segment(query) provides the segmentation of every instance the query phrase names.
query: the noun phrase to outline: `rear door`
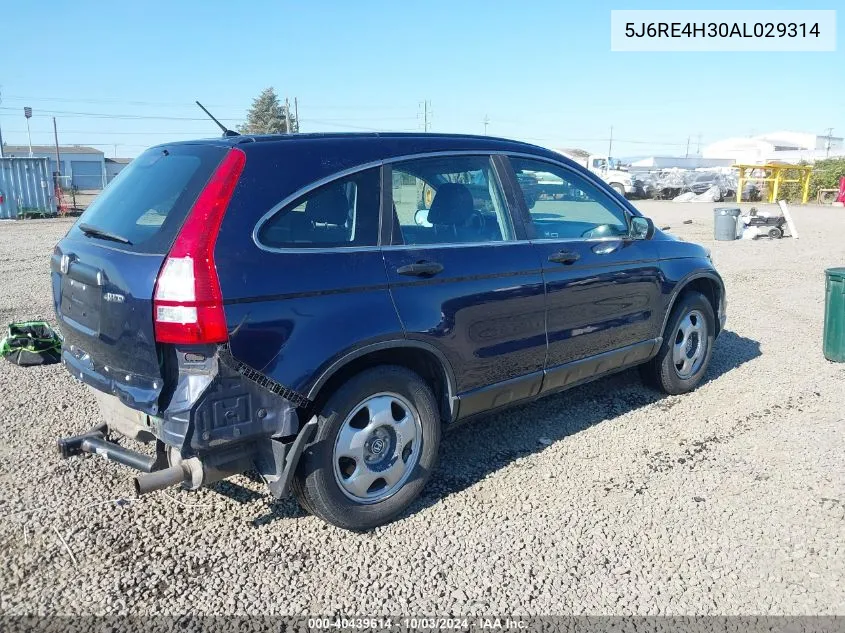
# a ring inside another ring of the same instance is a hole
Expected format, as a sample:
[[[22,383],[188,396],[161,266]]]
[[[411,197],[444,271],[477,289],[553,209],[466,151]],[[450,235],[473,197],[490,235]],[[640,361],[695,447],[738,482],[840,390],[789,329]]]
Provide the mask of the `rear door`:
[[[444,354],[452,366],[461,398],[460,413],[461,417],[534,395],[539,391],[546,345],[544,318],[543,283],[536,254],[525,238],[522,225],[512,222],[491,156],[483,155],[454,155],[410,160],[391,164],[392,191],[385,216],[392,221],[392,245],[382,247],[391,293],[408,338],[432,344]]]
[[[65,361],[76,376],[101,390],[117,395],[129,406],[154,413],[162,382],[154,333],[152,299],[157,276],[167,253],[196,198],[226,151],[226,147],[209,145],[175,145],[150,149],[140,156],[115,179],[83,214],[56,248],[51,263],[54,307],[64,340]]]
[[[541,261],[546,287],[548,338],[547,376],[543,390],[552,390],[589,376],[563,369],[568,365],[583,359],[619,351],[620,364],[635,362],[650,353],[652,340],[660,335],[662,298],[661,289],[662,277],[655,245],[651,240],[630,239],[628,211],[596,182],[568,167],[532,158],[510,157],[516,184],[523,193],[521,202],[532,241]],[[589,364],[589,370],[597,373],[613,367],[611,360]]]

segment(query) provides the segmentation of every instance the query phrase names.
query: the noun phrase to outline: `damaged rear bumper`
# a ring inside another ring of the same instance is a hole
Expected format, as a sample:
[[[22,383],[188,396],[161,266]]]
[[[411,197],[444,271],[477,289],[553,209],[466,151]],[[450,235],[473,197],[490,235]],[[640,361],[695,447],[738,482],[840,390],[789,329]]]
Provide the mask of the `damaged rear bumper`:
[[[278,499],[289,495],[291,482],[305,447],[312,441],[317,428],[317,418],[313,417],[292,442],[286,444],[270,439],[267,447],[243,445],[215,452],[201,457],[197,456],[185,459],[158,446],[155,457],[125,448],[109,438],[107,425],[98,426],[81,435],[58,440],[57,447],[61,456],[65,458],[89,453],[142,472],[133,479],[134,494],[138,496],[179,484],[184,488],[194,490],[206,485],[255,468],[263,475],[272,495]],[[272,462],[266,461],[267,450],[272,454]]]
[[[154,402],[150,402],[150,390],[145,390],[143,406],[132,397],[129,405],[126,390],[115,388],[116,378],[105,379],[84,354],[64,354],[64,361],[71,374],[95,389],[105,423],[82,435],[59,440],[58,447],[62,457],[84,454],[95,454],[143,472],[135,478],[135,493],[142,494],[177,484],[193,489],[254,468],[264,478],[275,498],[286,496],[303,448],[312,440],[318,422],[315,417],[302,426],[297,409],[309,405],[307,398],[277,383],[233,358],[227,346],[195,346],[187,349],[172,347],[163,351],[167,356],[162,364],[164,379],[150,379],[148,388],[160,391]],[[111,440],[116,435],[145,443],[156,442],[156,457],[130,450]]]

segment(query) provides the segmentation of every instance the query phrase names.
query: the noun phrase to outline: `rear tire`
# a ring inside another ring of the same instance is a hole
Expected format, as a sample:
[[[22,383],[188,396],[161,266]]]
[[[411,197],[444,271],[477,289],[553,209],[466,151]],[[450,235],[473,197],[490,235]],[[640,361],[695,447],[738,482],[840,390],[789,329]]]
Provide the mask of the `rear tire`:
[[[783,230],[778,227],[769,228],[768,235],[771,239],[781,239],[783,236]]]
[[[649,362],[641,366],[641,374],[644,382],[670,395],[682,394],[693,390],[700,382],[709,366],[715,335],[715,317],[713,309],[706,297],[696,291],[686,291],[678,299],[674,305],[663,336],[663,341],[657,355]]]
[[[324,407],[314,442],[305,449],[292,488],[302,507],[328,522],[341,528],[362,531],[387,523],[406,509],[418,496],[436,465],[439,448],[441,425],[436,399],[430,387],[415,373],[403,367],[385,365],[366,370],[350,379],[332,394]]]

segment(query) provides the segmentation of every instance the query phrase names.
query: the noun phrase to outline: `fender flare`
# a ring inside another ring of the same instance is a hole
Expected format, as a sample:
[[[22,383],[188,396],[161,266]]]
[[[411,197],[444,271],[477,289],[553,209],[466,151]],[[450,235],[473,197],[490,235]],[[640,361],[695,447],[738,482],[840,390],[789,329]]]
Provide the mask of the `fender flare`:
[[[446,377],[448,402],[453,416],[456,412],[456,380],[451,365],[445,355],[433,345],[422,341],[411,339],[393,339],[370,344],[357,348],[345,354],[333,362],[325,369],[319,375],[307,392],[307,397],[313,401],[319,392],[333,376],[351,362],[368,354],[388,349],[414,348],[431,353],[437,360],[443,370]]]
[[[685,288],[694,280],[703,278],[708,279],[717,283],[719,288],[719,304],[716,312],[716,326],[719,327],[719,316],[718,312],[724,300],[725,294],[725,289],[723,279],[714,271],[702,270],[698,270],[687,274],[676,283],[668,302],[663,318],[663,321],[660,332],[663,337],[668,321],[677,299]]]

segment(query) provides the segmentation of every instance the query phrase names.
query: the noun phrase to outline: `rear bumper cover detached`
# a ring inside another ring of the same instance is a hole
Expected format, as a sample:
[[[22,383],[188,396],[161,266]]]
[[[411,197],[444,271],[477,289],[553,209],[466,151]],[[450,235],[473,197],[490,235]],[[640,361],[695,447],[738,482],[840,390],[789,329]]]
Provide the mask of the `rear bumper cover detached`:
[[[130,407],[151,415],[158,414],[158,402],[164,381],[118,370],[95,362],[88,353],[73,345],[63,348],[61,359],[69,373],[80,381],[101,392],[115,396],[123,403]]]
[[[162,365],[173,373],[170,379],[137,377],[111,368],[98,367],[83,350],[65,349],[62,360],[72,375],[96,390],[105,424],[79,436],[59,440],[59,452],[65,457],[87,453],[95,454],[146,473],[156,473],[154,479],[141,474],[136,480],[136,492],[141,493],[177,483],[192,489],[250,469],[259,470],[276,498],[288,494],[289,483],[305,444],[310,442],[316,429],[316,418],[301,426],[297,409],[308,404],[307,398],[278,384],[233,358],[227,346],[209,346],[185,348],[171,347],[164,352],[171,357]],[[109,439],[115,434],[144,442],[156,441],[157,457],[129,450]]]

